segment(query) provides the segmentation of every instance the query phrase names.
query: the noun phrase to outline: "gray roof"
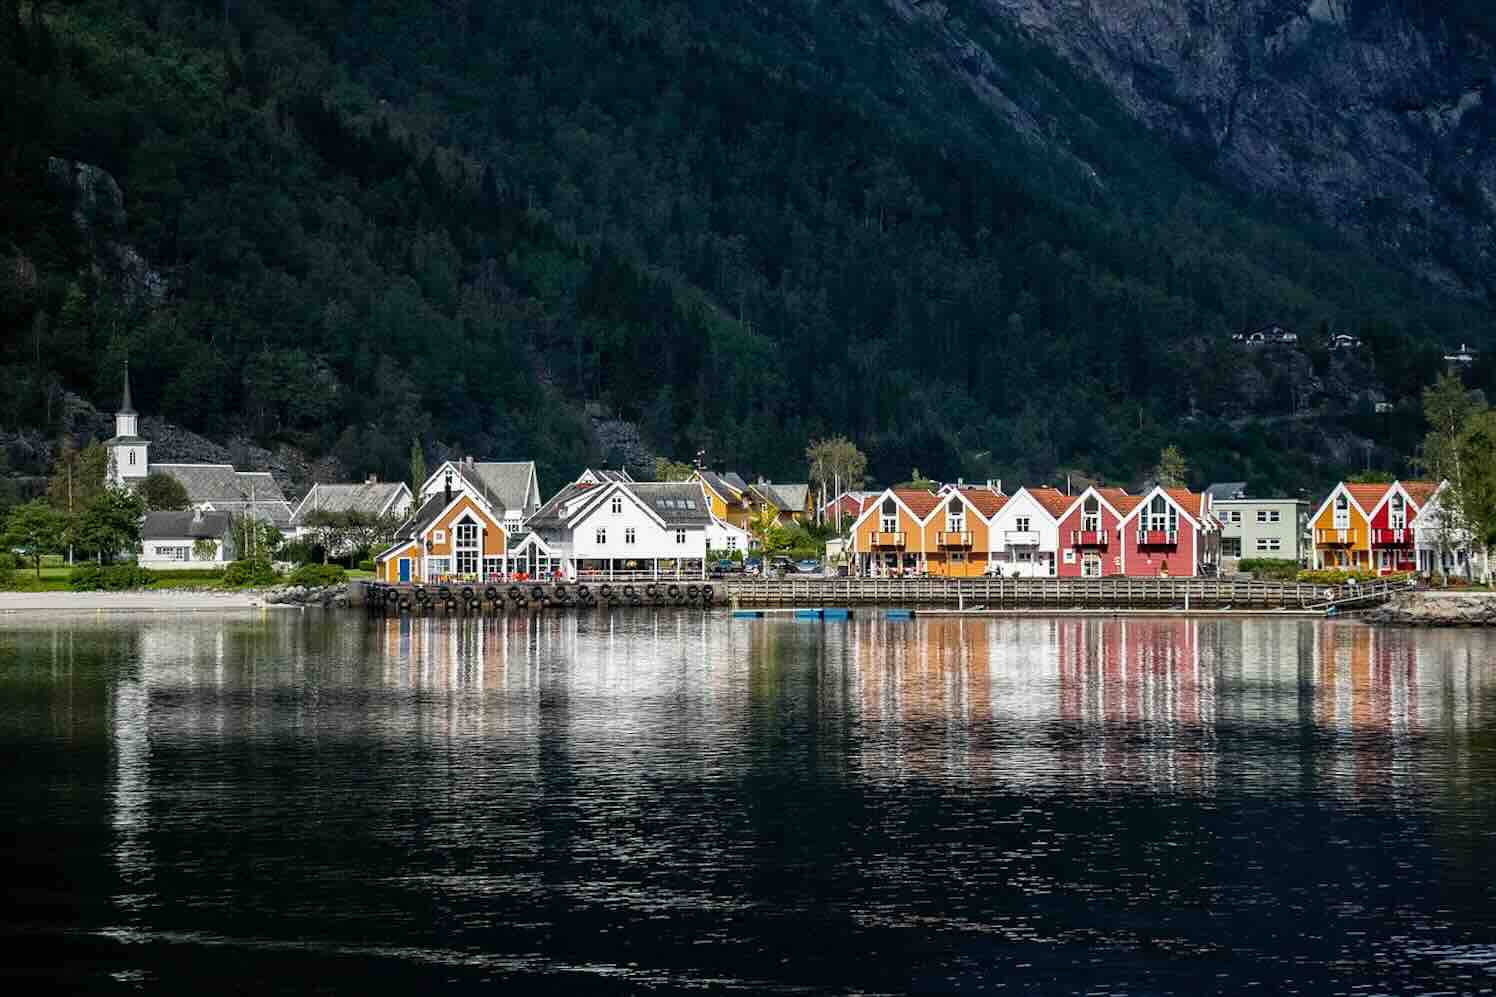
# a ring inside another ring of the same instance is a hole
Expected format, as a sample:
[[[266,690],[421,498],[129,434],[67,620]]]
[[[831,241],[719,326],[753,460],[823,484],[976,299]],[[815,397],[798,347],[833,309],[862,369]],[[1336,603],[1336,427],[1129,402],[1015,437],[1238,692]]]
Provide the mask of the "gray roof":
[[[599,492],[608,486],[574,483],[564,487],[547,501],[525,522],[529,528],[556,526],[564,525],[564,520],[561,511],[570,501],[582,495]]]
[[[356,512],[373,516],[378,515],[395,500],[405,487],[401,482],[365,482],[354,484],[316,484],[298,507],[295,518],[298,524],[309,514],[315,511],[338,513]]]
[[[1205,489],[1205,493],[1209,495],[1213,501],[1219,501],[1245,497],[1247,482],[1226,482],[1211,484]]]
[[[671,527],[706,526],[711,520],[710,511],[700,484],[696,482],[626,482],[623,487],[635,494],[646,507],[651,509]]]
[[[721,476],[726,483],[740,491],[745,491],[747,488],[747,483],[743,477],[735,472],[725,472]]]
[[[215,464],[152,464],[151,471],[169,475],[182,484],[187,493],[189,502],[194,505],[211,504],[214,510],[235,513],[254,513],[257,518],[268,521],[279,527],[291,524],[292,510],[279,486],[268,472],[240,472],[229,465]]]
[[[177,511],[162,511],[147,514],[141,528],[141,539],[146,540],[204,539],[220,539],[228,532],[231,524],[230,516],[227,512]]]
[[[809,487],[808,483],[769,483],[768,487],[772,489],[781,500],[781,508],[791,511],[802,511],[805,507]]]
[[[451,460],[451,464],[474,491],[478,492],[498,515],[511,510],[527,516],[539,507],[539,496],[530,488],[534,477],[534,462],[474,462],[470,464],[463,460]]]

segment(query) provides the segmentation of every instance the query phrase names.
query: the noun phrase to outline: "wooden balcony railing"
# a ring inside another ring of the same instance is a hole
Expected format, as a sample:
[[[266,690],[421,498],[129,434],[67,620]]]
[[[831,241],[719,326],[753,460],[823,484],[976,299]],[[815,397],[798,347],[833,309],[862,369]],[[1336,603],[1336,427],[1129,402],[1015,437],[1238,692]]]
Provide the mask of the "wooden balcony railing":
[[[1161,530],[1139,529],[1137,538],[1138,546],[1169,546],[1178,544],[1178,530]]]
[[[969,548],[973,543],[973,534],[969,531],[939,531],[937,535],[937,544],[942,547]]]
[[[1106,547],[1109,542],[1108,530],[1102,530],[1080,530],[1071,532],[1071,545],[1075,547]]]
[[[892,547],[903,548],[906,543],[906,534],[902,531],[895,531],[891,532],[881,531],[874,534],[872,538],[873,545],[879,547]]]

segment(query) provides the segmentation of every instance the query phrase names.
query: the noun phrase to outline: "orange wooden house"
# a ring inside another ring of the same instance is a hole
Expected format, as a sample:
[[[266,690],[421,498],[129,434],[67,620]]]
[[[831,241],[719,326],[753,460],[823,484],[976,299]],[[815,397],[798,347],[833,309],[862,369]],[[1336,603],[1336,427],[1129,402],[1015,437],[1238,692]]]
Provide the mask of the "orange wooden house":
[[[866,576],[928,575],[942,577],[976,577],[987,573],[991,549],[991,522],[1007,499],[993,489],[952,487],[937,495],[923,490],[891,489],[864,499],[852,533],[853,566],[857,573]]]
[[[1381,483],[1342,482],[1335,487],[1311,519],[1315,568],[1368,571],[1383,574],[1416,570],[1416,535],[1411,523],[1419,511],[1439,489],[1438,483],[1423,481]]]
[[[449,489],[427,499],[396,532],[397,541],[375,558],[375,574],[378,581],[389,583],[482,582],[502,580],[507,571],[505,560],[508,538],[502,522],[480,496],[468,491],[454,492]]]

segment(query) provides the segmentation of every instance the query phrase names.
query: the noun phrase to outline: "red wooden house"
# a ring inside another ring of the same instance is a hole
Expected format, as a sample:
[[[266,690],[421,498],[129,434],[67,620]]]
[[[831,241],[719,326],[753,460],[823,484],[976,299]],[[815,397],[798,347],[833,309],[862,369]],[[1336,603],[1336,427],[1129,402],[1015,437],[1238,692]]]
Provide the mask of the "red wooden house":
[[[1140,499],[1123,520],[1119,528],[1122,541],[1122,573],[1130,576],[1193,577],[1200,575],[1203,569],[1213,570],[1219,562],[1220,529],[1211,512],[1208,494],[1195,493],[1183,488],[1156,487]]]
[[[1415,532],[1412,527],[1413,519],[1438,489],[1437,483],[1424,481],[1398,482],[1388,486],[1378,502],[1370,509],[1369,523],[1370,568],[1380,575],[1417,570]]]
[[[1123,489],[1089,487],[1072,502],[1059,521],[1057,573],[1060,577],[1100,577],[1124,574],[1120,525],[1140,500]]]

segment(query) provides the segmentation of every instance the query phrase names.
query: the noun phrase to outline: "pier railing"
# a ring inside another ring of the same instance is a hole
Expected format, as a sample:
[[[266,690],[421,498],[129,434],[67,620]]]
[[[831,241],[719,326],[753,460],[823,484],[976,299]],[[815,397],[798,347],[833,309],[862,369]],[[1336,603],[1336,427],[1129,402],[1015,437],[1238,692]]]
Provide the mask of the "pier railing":
[[[1184,579],[1125,577],[1095,578],[785,578],[775,579],[735,579],[725,583],[728,598],[743,606],[948,606],[968,609],[1014,607],[1088,608],[1323,609],[1342,604],[1370,605],[1408,587],[1405,581],[1371,583],[1355,586],[1330,586],[1302,583],[1220,579]]]

